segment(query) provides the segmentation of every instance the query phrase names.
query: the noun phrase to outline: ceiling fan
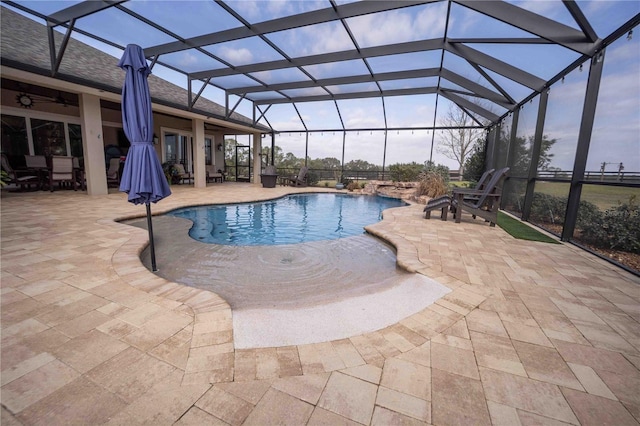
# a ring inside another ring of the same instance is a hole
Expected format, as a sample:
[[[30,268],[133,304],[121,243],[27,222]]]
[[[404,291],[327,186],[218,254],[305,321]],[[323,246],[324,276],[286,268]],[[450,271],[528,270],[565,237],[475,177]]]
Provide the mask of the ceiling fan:
[[[57,96],[51,97],[44,96],[32,94],[28,94],[24,92],[20,92],[16,97],[16,101],[21,107],[29,109],[33,107],[34,104],[39,103],[51,103],[63,105],[65,108],[72,103],[63,97],[59,91]]]

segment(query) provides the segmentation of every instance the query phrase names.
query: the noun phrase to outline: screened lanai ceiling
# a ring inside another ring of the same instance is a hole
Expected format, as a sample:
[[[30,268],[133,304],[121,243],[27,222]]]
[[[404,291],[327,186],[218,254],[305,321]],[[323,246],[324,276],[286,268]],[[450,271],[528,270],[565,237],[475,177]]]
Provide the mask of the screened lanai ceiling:
[[[191,93],[189,104],[194,105],[200,95],[220,103],[230,111],[242,113],[277,131],[324,129],[328,130],[436,128],[438,113],[455,104],[472,118],[472,126],[484,126],[496,120],[601,50],[610,39],[632,29],[639,22],[640,1],[482,1],[460,0],[412,1],[180,1],[106,0],[102,1],[2,1],[7,5],[47,21],[51,29],[90,41],[117,56],[129,42],[142,46],[155,74],[164,73],[180,80]],[[64,55],[64,39],[52,49],[52,74]],[[422,111],[419,119],[401,120],[407,109]]]

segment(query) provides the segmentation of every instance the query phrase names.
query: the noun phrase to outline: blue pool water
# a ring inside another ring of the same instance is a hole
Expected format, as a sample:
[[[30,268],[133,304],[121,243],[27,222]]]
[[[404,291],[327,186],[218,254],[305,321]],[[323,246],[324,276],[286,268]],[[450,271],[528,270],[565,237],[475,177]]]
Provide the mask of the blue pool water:
[[[294,244],[315,241],[337,239],[362,234],[364,226],[376,223],[381,220],[383,210],[393,207],[406,205],[404,201],[377,196],[357,196],[334,194],[305,194],[288,196],[280,199],[250,204],[214,205],[184,208],[168,213],[168,215],[189,219],[194,223],[189,232],[191,238],[204,243],[241,246]]]

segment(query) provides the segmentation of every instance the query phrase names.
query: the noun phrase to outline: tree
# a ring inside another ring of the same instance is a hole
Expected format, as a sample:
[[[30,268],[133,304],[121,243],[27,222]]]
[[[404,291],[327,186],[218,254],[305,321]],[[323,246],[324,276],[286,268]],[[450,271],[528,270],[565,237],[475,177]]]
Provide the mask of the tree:
[[[464,172],[464,165],[474,143],[481,135],[484,129],[473,129],[468,127],[476,124],[470,116],[461,108],[453,104],[451,104],[445,117],[440,120],[440,125],[449,129],[444,130],[444,135],[441,142],[438,146],[437,151],[449,158],[456,161],[459,166],[460,178],[461,180]]]
[[[364,160],[352,160],[345,164],[345,169],[352,171],[366,171],[377,170],[379,167],[374,164],[368,162]]]
[[[425,170],[425,164],[412,162],[410,163],[399,163],[393,164],[389,166],[389,171],[393,180],[394,181],[403,182],[407,182],[416,181],[420,173]]]
[[[526,138],[518,136],[508,149],[513,150],[511,169],[511,175],[525,177],[528,175],[530,165],[532,158],[532,149],[534,142],[534,136],[530,135]],[[538,162],[538,170],[548,170],[555,154],[549,152],[552,147],[557,141],[557,139],[549,139],[548,136],[543,134],[541,143],[540,154]]]
[[[282,150],[283,149],[276,145],[274,149],[273,156],[273,164],[277,165],[281,163],[284,159],[284,155]],[[272,156],[271,147],[266,145],[261,148],[262,155],[267,157],[265,159],[270,165]]]
[[[469,181],[477,182],[485,171],[486,161],[485,142],[481,139],[477,139],[472,148],[471,153],[465,161],[464,168],[463,179]]]

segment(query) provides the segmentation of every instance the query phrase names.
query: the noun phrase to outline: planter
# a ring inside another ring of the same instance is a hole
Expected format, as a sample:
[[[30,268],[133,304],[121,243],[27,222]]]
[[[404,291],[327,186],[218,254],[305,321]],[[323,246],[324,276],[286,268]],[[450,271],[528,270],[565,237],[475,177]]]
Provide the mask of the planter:
[[[336,189],[340,190],[344,189],[344,184],[340,183],[337,183],[335,186]]]
[[[262,174],[264,175],[261,175],[261,180],[263,188],[275,188],[277,179],[277,175],[266,174]]]

